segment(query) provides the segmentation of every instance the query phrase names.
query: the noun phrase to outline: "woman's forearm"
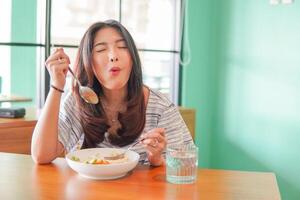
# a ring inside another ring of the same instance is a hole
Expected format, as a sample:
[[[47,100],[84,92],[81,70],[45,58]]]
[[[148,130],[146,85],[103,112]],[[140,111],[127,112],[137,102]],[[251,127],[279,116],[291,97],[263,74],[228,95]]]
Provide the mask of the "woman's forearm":
[[[58,126],[59,110],[61,97],[61,93],[53,89],[51,89],[49,93],[44,107],[35,128],[33,134],[32,139],[31,150],[32,156],[35,162],[42,164],[43,163],[48,163],[55,159],[58,155]]]

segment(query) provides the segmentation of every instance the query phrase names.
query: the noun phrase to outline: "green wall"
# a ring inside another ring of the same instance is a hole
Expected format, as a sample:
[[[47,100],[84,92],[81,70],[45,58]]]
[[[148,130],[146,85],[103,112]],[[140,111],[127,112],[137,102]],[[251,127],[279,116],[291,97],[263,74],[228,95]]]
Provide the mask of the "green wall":
[[[213,78],[215,69],[212,66],[213,61],[211,58],[211,54],[212,48],[210,44],[212,32],[210,28],[212,21],[211,3],[208,1],[199,0],[199,1],[194,0],[189,3],[188,13],[189,23],[188,32],[183,33],[188,35],[191,41],[191,63],[187,66],[183,66],[182,77],[182,104],[196,109],[196,142],[199,148],[200,153],[199,157],[201,161],[200,164],[201,167],[209,167],[210,163],[211,135],[213,125],[212,122],[213,107],[214,101],[213,94],[215,86],[211,79]],[[187,53],[185,49],[185,53]]]
[[[300,165],[300,92],[300,2],[296,1],[291,5],[270,6],[269,1],[253,0],[249,1],[239,0],[189,0],[189,28],[188,32],[191,41],[192,61],[183,71],[183,105],[197,108],[197,142],[200,147],[200,166],[215,168],[257,171],[271,171],[276,174],[282,199],[300,199],[300,177],[299,173]]]
[[[13,46],[11,49],[11,93],[32,98],[34,100],[30,104],[34,105],[36,97],[37,86],[36,82],[37,78],[36,63],[36,47],[27,47]],[[32,0],[20,1],[13,0],[12,3],[11,42],[19,42],[36,43],[36,9],[37,4],[36,0]],[[14,103],[19,107],[22,103]],[[22,106],[29,104],[23,103]]]

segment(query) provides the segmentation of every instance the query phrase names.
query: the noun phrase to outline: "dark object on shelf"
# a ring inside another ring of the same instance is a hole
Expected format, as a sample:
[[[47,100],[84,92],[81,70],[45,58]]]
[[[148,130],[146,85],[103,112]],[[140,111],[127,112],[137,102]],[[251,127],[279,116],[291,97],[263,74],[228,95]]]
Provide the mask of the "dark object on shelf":
[[[26,112],[25,109],[26,108],[0,108],[0,117],[3,118],[20,118],[24,117]]]

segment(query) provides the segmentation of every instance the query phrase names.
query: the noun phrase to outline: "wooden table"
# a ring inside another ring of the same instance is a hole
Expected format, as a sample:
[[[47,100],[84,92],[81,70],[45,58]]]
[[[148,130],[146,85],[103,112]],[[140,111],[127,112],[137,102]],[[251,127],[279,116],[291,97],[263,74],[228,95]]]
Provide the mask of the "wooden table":
[[[165,179],[165,166],[154,168],[147,166],[137,166],[134,171],[125,177],[116,180],[98,181],[86,179],[81,177],[69,167],[64,159],[60,158],[56,159],[52,164],[46,165],[38,165],[34,164],[29,155],[14,154],[6,153],[0,153],[0,199],[10,200],[11,199],[64,199],[77,200],[102,199],[135,200],[159,199],[208,200],[224,200],[233,199],[250,200],[254,199],[265,200],[278,200],[280,197],[275,175],[270,173],[232,171],[221,170],[201,169],[198,170],[198,179],[195,184],[181,185],[169,184]]]

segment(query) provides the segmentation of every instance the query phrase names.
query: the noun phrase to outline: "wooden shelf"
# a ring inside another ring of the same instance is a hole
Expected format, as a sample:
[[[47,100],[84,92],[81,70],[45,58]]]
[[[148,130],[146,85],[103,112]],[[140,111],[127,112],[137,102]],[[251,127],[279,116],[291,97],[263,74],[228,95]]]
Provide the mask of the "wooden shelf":
[[[7,152],[25,154],[30,154],[31,142],[32,134],[38,118],[39,112],[37,109],[33,108],[30,108],[26,109],[26,114],[24,118],[18,118],[14,119],[6,118],[0,118],[0,152]]]

